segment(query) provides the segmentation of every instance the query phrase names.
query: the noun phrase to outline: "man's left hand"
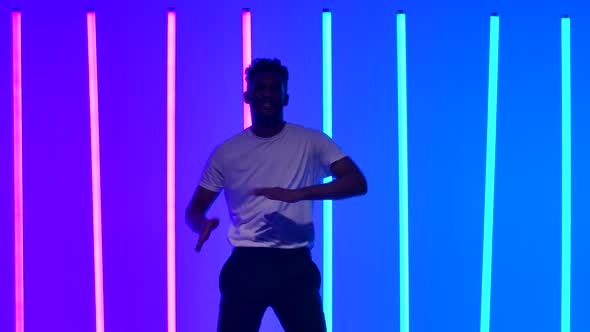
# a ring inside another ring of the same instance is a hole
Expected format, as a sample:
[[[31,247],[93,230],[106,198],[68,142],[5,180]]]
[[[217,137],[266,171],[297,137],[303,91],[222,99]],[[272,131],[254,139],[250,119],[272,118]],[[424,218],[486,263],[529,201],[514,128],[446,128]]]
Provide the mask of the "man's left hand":
[[[303,194],[301,190],[296,190],[288,189],[277,187],[269,187],[265,188],[258,188],[253,191],[253,195],[258,196],[263,196],[269,199],[281,201],[291,203],[297,202],[303,199]]]

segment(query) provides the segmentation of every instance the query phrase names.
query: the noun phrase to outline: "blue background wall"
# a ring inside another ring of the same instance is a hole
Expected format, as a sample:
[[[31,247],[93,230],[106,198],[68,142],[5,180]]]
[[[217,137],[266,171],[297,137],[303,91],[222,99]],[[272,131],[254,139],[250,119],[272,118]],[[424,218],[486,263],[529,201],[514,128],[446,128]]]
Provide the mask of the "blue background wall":
[[[494,10],[500,14],[500,49],[496,194],[491,316],[491,331],[559,331],[560,321],[561,216],[561,163],[560,16],[566,12],[572,17],[573,123],[572,331],[590,331],[588,312],[590,268],[589,226],[590,170],[590,100],[587,78],[590,74],[590,11],[584,1],[445,1],[321,1],[282,2],[266,0],[211,2],[177,1],[148,2],[84,1],[6,1],[0,3],[0,316],[0,331],[14,330],[14,262],[12,168],[11,11],[15,6],[23,11],[25,325],[28,330],[94,331],[91,193],[85,11],[92,6],[97,12],[99,95],[102,171],[105,309],[106,331],[166,331],[165,139],[166,8],[175,6],[178,14],[177,85],[177,275],[178,331],[214,331],[219,298],[218,274],[231,249],[226,240],[228,214],[222,197],[210,212],[223,222],[199,255],[193,251],[196,238],[183,223],[183,214],[210,151],[215,145],[241,129],[241,7],[253,8],[253,57],[279,57],[289,67],[291,103],[286,110],[286,120],[321,129],[321,8],[333,9],[334,85],[334,138],[366,172],[370,188],[368,196],[334,203],[334,331],[396,331],[399,325],[397,131],[395,12],[401,8],[407,12],[408,48],[411,331],[476,331],[479,327],[486,131],[489,16]],[[312,253],[321,267],[321,204],[316,204],[318,242]],[[280,331],[278,322],[271,313],[265,317],[262,331]]]

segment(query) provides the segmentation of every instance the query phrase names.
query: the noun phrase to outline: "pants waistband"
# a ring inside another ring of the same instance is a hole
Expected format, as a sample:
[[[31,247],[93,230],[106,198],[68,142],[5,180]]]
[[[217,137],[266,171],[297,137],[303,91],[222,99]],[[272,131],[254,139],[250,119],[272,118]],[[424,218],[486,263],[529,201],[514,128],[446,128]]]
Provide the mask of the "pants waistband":
[[[279,248],[257,247],[235,247],[232,252],[232,254],[239,255],[258,255],[262,256],[266,255],[273,256],[275,255],[280,256],[280,255],[297,256],[301,255],[306,256],[311,256],[311,252],[309,247],[305,247],[289,249]]]

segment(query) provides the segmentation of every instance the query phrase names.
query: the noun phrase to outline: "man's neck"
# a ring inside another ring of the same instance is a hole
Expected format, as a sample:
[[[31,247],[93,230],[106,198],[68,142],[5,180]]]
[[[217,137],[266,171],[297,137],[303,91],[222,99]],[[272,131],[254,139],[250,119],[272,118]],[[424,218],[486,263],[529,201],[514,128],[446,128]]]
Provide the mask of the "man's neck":
[[[253,123],[252,128],[253,133],[257,136],[265,138],[271,137],[276,135],[285,127],[286,123],[285,121],[281,120],[281,121],[271,124],[265,124]]]

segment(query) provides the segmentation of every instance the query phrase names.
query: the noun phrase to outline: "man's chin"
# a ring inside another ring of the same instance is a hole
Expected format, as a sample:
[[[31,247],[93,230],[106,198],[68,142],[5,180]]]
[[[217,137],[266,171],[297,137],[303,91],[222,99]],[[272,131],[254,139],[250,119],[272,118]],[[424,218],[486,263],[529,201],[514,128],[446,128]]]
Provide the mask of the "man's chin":
[[[262,112],[258,112],[254,114],[253,115],[257,121],[261,122],[262,123],[271,123],[280,122],[282,119],[280,112],[273,112],[275,111],[268,113]]]
[[[274,109],[263,109],[255,112],[258,116],[266,118],[275,118],[280,117],[280,112]]]

